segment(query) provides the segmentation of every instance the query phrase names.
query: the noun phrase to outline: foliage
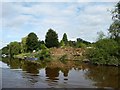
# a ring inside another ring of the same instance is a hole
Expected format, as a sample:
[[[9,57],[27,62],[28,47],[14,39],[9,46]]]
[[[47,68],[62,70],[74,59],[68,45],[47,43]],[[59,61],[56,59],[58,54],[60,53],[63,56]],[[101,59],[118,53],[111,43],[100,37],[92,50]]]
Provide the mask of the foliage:
[[[85,48],[86,46],[87,45],[81,42],[77,42],[76,47],[79,48]]]
[[[110,25],[109,30],[109,31],[111,38],[115,39],[116,41],[120,41],[120,0],[116,5],[116,6],[113,12],[112,13],[113,15],[112,20],[113,18],[113,23]]]
[[[43,49],[39,54],[39,59],[42,60],[47,59],[45,58],[50,58],[50,51],[47,49]]]
[[[120,40],[120,21],[116,20],[111,24],[111,25],[109,29],[109,32],[111,36],[111,38],[116,39],[118,39],[119,38]]]
[[[32,32],[33,33],[28,34],[27,41],[26,39],[27,50],[28,52],[32,52],[32,51],[37,49],[38,43],[38,38],[36,34]]]
[[[86,46],[87,41],[85,41],[79,38],[77,38],[76,47],[79,48],[85,48]]]
[[[66,46],[68,43],[67,34],[65,32],[62,39],[62,40]]]
[[[27,45],[26,44],[27,36],[25,37],[23,37],[21,43],[21,52],[23,53],[27,52]]]
[[[65,44],[63,40],[60,41],[60,46],[63,47],[65,46]]]
[[[69,45],[69,46],[74,47],[76,47],[76,42],[74,41],[70,41],[72,40],[68,41]]]
[[[44,50],[48,48],[44,45],[46,44],[41,44],[40,47],[40,49]]]
[[[49,48],[54,47],[58,47],[59,46],[58,37],[57,33],[53,30],[51,29],[50,28],[46,34],[45,42],[47,47]]]
[[[40,41],[39,39],[37,46],[37,50],[38,52],[41,48],[42,49],[43,44],[45,48],[46,47],[44,41]]]
[[[97,42],[96,43],[94,46],[94,48],[88,50],[88,57],[92,63],[99,64],[114,65],[118,65],[118,62],[120,55],[118,51],[119,46],[118,45],[118,44],[115,40],[111,39],[104,39],[100,40]]]
[[[13,57],[13,55],[17,55],[17,54],[21,53],[21,47],[20,43],[15,41],[16,42],[11,42],[9,46],[9,52],[11,57]]]
[[[109,29],[108,29],[110,36],[111,37],[107,39],[103,39],[103,35],[104,37],[103,33],[99,33],[99,38],[98,36],[99,40],[94,44],[94,47],[89,50],[88,49],[87,55],[91,62],[96,64],[100,64],[113,65],[120,65],[120,45],[119,47],[120,43],[120,2],[118,2],[114,11],[113,12],[113,23],[111,24]]]
[[[91,44],[91,43],[80,38],[77,38],[77,42],[81,42],[87,45]]]
[[[116,5],[114,10],[112,12],[113,16],[112,17],[113,20],[120,20],[120,0]]]
[[[6,46],[1,49],[3,55],[4,54],[9,55],[9,45]]]
[[[72,40],[68,41],[69,45],[70,46],[76,48],[85,48],[86,46],[90,46],[91,44],[91,43],[80,38],[77,38],[77,41],[70,41]]]

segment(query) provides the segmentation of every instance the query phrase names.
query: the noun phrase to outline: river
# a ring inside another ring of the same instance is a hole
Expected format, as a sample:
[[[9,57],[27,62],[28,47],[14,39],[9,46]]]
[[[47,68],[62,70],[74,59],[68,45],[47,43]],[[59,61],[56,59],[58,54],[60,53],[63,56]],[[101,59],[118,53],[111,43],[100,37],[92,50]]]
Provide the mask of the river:
[[[22,60],[17,59],[13,59],[5,58],[1,61],[0,62],[0,71],[2,68],[2,79],[2,88],[119,88],[120,85],[118,85],[119,83],[119,79],[120,75],[119,72],[120,68],[119,67],[111,66],[98,66],[92,65],[85,63],[81,63],[77,62],[76,66],[72,67],[62,68],[64,67],[53,67],[55,68],[48,67],[45,65],[41,66],[37,65],[34,63]]]

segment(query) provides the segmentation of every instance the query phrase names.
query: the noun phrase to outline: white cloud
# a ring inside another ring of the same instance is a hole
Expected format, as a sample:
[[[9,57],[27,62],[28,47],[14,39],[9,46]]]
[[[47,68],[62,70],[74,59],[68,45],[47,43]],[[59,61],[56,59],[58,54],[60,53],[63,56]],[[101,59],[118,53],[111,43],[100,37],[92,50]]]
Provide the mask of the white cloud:
[[[3,31],[4,33],[11,32],[10,36],[14,37],[12,40],[16,37],[18,41],[19,40],[30,32],[33,31],[37,34],[40,39],[44,39],[45,37],[45,35],[48,29],[51,28],[55,29],[58,34],[60,39],[61,39],[64,32],[65,32],[68,34],[68,38],[71,39],[73,39],[79,37],[85,39],[85,40],[94,41],[96,40],[97,32],[101,30],[105,32],[106,33],[109,26],[112,20],[111,21],[111,16],[109,11],[107,11],[107,9],[111,9],[114,7],[115,3],[63,3],[44,3],[46,2],[41,3],[37,3],[33,2],[35,3],[3,3],[3,9],[2,7],[3,17]],[[6,36],[4,40],[8,39]],[[17,32],[19,34],[16,36]],[[14,36],[11,34],[15,34]]]
[[[118,2],[120,0],[103,0],[97,1],[99,0],[16,0],[18,1],[14,0],[1,0],[1,2]]]

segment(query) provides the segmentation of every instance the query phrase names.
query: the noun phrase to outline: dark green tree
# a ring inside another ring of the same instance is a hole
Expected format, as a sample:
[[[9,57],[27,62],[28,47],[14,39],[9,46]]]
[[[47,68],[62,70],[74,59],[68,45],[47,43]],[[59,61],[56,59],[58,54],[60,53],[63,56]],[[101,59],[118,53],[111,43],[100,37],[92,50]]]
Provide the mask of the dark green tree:
[[[26,40],[27,51],[29,52],[33,52],[32,51],[37,49],[38,45],[38,38],[36,34],[32,32],[33,33],[28,34],[28,36]]]
[[[65,33],[64,32],[62,40],[66,46],[68,43],[67,34]]]
[[[45,43],[48,48],[54,47],[58,47],[59,46],[58,35],[54,30],[51,29],[50,28],[46,34],[45,39]]]
[[[12,58],[13,56],[18,54],[21,53],[21,47],[20,43],[15,41],[16,42],[11,42],[9,45],[9,53]]]

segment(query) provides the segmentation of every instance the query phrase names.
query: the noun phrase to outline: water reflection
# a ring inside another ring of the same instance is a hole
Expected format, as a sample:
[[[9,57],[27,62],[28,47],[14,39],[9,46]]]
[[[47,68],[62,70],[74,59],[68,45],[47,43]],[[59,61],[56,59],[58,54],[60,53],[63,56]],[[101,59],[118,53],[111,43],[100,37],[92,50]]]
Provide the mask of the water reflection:
[[[35,63],[28,61],[18,59],[8,58],[10,59],[6,58],[4,58],[1,60],[5,63],[7,63],[7,64],[10,68],[11,69],[22,69],[22,70],[32,74],[36,75],[40,72],[39,71],[40,66],[36,63]]]
[[[66,82],[66,84],[72,83],[72,85],[76,85],[76,82],[79,85],[83,84],[90,86],[88,85],[99,87],[107,87],[120,88],[118,84],[120,84],[119,82],[120,74],[118,70],[120,69],[120,67],[106,66],[97,66],[86,64],[87,63],[71,62],[65,63],[64,67],[56,67],[58,66],[51,67],[47,66],[45,67],[44,63],[42,63],[40,64],[29,61],[21,60],[17,59],[13,59],[3,58],[2,61],[3,62],[7,64],[10,68],[11,69],[22,69],[22,71],[26,71],[22,73],[22,78],[27,79],[27,81],[31,83],[32,84],[34,84],[38,82],[41,83],[41,78],[46,84],[47,82],[49,86],[51,82],[55,84],[51,84],[54,86],[55,85],[59,85],[57,84]],[[45,74],[42,76],[40,76],[41,67],[45,69],[43,70]]]
[[[21,68],[21,61],[18,59],[6,58],[2,58],[2,62],[6,63],[10,68],[11,69],[17,69]]]
[[[48,67],[45,69],[47,80],[50,80],[56,82],[60,79],[58,78],[60,69],[58,68],[50,68]]]
[[[37,75],[32,75],[28,73],[22,73],[22,76],[25,80],[26,78],[29,84],[30,81],[30,84],[34,84],[38,82],[39,80],[39,76]]]
[[[61,68],[61,72],[63,73],[64,77],[68,77],[68,75],[70,68],[64,68],[66,69]]]
[[[39,67],[37,63],[33,63],[28,61],[21,61],[22,67],[21,67],[23,71],[27,71],[29,73],[37,75],[39,72]]]
[[[120,79],[120,75],[118,71],[120,68],[107,66],[91,66],[93,65],[89,66],[89,68],[87,72],[86,71],[85,76],[86,78],[91,80],[95,82],[94,85],[98,87],[111,87],[120,88],[119,86],[120,86],[120,85],[118,85],[120,83],[119,79],[120,81],[119,77]]]

